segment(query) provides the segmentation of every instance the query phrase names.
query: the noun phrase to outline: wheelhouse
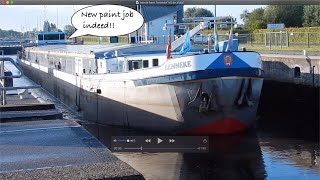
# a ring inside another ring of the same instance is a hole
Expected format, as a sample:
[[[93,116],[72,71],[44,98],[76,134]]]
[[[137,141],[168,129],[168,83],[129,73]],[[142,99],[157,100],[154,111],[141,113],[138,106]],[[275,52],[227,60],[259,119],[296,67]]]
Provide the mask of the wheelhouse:
[[[57,44],[66,44],[66,39],[65,41],[66,35],[66,33],[64,32],[36,32],[36,41],[37,45]]]

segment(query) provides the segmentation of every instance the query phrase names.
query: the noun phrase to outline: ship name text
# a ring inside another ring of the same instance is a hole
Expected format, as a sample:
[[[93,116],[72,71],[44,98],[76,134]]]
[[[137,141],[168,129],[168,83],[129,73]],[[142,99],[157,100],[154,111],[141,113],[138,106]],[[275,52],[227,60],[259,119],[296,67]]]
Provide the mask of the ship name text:
[[[191,67],[191,61],[184,61],[186,62],[182,62],[170,64],[165,65],[165,70],[177,69],[180,68]]]

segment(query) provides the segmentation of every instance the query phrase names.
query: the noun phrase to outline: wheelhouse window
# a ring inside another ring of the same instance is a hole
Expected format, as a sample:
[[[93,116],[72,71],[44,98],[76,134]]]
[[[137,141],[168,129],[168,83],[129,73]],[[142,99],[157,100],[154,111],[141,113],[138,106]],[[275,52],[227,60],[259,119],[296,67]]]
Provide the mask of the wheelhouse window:
[[[142,60],[130,60],[132,61],[128,61],[129,69],[130,70],[135,70],[143,68],[142,67],[142,63],[143,65]]]
[[[134,70],[139,69],[143,68],[141,66],[141,63],[142,65],[141,61],[133,61],[133,68]]]
[[[152,63],[153,67],[155,67],[159,66],[159,64],[158,59],[152,59]]]
[[[38,40],[43,40],[43,35],[41,34],[38,35]]]
[[[59,34],[45,34],[44,36],[44,40],[59,40]]]
[[[143,68],[148,68],[149,66],[149,61],[147,60],[143,60]]]

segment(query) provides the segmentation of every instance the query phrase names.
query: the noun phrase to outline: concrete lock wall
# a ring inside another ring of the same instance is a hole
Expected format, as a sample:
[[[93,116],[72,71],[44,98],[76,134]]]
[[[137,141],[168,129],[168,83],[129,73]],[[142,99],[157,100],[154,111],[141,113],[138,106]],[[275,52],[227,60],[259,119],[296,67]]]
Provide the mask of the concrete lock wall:
[[[309,61],[303,56],[270,55],[262,55],[263,65],[265,75],[258,111],[258,127],[263,130],[277,130],[281,131],[285,129],[293,135],[296,136],[311,138],[318,137],[319,131],[319,87],[319,79],[320,57],[312,56]],[[299,69],[301,73],[297,73]]]
[[[73,109],[76,109],[75,99],[77,90],[76,87],[70,85],[63,81],[59,80],[53,76],[53,69],[49,68],[49,72],[45,73],[35,68],[30,68],[32,67],[21,62],[20,66],[23,68],[24,74],[36,83],[40,85],[51,94],[58,98],[59,99],[67,105]]]
[[[320,71],[319,73],[320,67],[320,56],[311,56],[309,57],[293,55],[263,55],[262,53],[261,57],[263,61],[263,68],[265,73],[264,76],[265,80],[272,80],[276,81],[296,84],[303,85],[318,87],[320,86]]]

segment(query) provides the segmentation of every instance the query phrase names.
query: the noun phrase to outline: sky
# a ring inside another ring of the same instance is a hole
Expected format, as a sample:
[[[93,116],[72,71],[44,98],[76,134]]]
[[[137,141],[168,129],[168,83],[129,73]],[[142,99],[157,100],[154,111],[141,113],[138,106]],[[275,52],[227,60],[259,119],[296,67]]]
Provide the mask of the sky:
[[[38,5],[26,5],[22,6],[14,5],[7,5],[3,6],[0,6],[0,29],[7,30],[14,29],[12,30],[25,32],[26,31],[31,31],[35,28],[42,29],[44,19],[48,20],[51,23],[58,24],[58,28],[63,30],[63,27],[68,24],[71,24],[71,18],[74,12],[87,6],[73,5],[52,5],[48,6]],[[236,18],[238,23],[243,23],[240,19],[240,15],[246,8],[250,11],[257,8],[265,6],[259,5],[217,5],[217,16],[228,16],[230,15]],[[202,5],[204,6],[185,5],[184,10],[191,7],[198,7],[207,9],[214,12],[214,5]]]

